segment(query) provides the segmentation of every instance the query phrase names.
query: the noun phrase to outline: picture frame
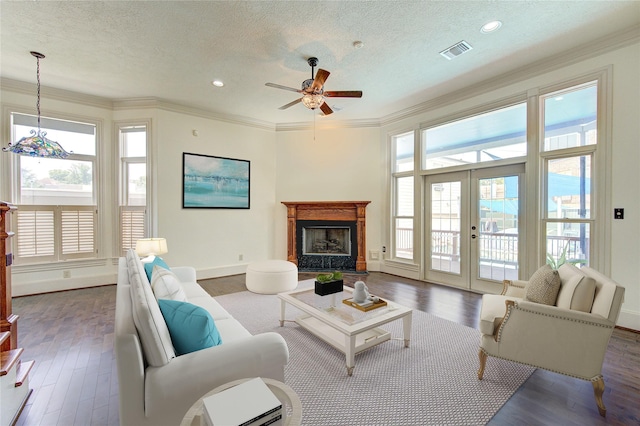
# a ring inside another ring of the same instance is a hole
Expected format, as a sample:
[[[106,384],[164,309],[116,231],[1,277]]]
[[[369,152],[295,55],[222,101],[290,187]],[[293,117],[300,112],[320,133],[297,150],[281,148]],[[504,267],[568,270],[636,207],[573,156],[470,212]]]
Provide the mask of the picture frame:
[[[239,209],[250,209],[250,161],[238,159],[183,152],[183,171],[182,198],[183,208]]]

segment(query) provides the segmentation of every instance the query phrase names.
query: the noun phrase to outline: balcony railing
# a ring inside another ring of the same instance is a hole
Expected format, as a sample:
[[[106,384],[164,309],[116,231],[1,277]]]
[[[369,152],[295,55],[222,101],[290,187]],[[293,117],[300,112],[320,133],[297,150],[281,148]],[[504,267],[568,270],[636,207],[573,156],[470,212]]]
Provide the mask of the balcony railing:
[[[479,235],[479,249],[480,261],[497,262],[514,265],[518,264],[518,234],[499,232],[494,233],[482,231]],[[589,253],[589,238],[558,236],[547,236],[547,253],[551,254],[555,259],[559,258],[566,246],[565,256],[568,261],[583,260],[588,259],[585,253]],[[460,231],[431,231],[431,256],[446,257],[453,261],[459,260],[460,254]],[[413,259],[413,228],[396,228],[396,257]]]

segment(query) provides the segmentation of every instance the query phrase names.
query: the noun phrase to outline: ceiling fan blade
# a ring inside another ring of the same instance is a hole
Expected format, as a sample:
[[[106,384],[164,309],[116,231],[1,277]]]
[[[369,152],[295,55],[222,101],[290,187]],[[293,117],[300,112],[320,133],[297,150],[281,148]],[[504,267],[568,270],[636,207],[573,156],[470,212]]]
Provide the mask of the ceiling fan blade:
[[[265,85],[271,87],[285,90],[292,91],[298,93],[302,93],[302,91],[298,89],[293,88],[273,83],[265,83]]]
[[[326,80],[330,74],[330,72],[322,69],[318,69],[313,83],[310,90],[314,91],[321,90]]]
[[[325,102],[320,105],[320,108],[324,114],[324,115],[328,115],[333,113],[333,111],[326,102]]]
[[[298,103],[300,103],[302,98],[299,98],[287,104],[280,107],[279,109],[282,110],[286,109]]]
[[[362,91],[325,91],[323,96],[330,97],[344,97],[361,98],[362,96]]]

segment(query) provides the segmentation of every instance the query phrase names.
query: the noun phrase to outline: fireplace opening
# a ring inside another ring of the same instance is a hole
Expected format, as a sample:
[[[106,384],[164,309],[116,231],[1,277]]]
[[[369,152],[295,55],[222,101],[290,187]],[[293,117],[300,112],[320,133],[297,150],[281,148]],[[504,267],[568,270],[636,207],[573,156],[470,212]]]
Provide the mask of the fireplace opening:
[[[296,247],[298,270],[303,271],[325,271],[329,270],[356,271],[356,262],[358,251],[357,244],[356,221],[310,220],[297,220],[296,225]]]
[[[302,237],[303,239],[303,255],[320,255],[351,256],[351,248],[350,227],[316,226],[309,227],[303,227]]]

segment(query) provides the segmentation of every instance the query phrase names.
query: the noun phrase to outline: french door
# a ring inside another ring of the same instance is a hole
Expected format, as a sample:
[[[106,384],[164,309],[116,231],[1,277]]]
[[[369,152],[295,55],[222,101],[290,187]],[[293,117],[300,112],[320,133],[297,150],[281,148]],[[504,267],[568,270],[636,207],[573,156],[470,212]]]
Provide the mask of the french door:
[[[521,211],[521,198],[524,164],[513,165],[425,176],[425,280],[485,292],[499,292],[503,279],[518,279],[522,239],[518,237],[524,232],[524,218]]]

